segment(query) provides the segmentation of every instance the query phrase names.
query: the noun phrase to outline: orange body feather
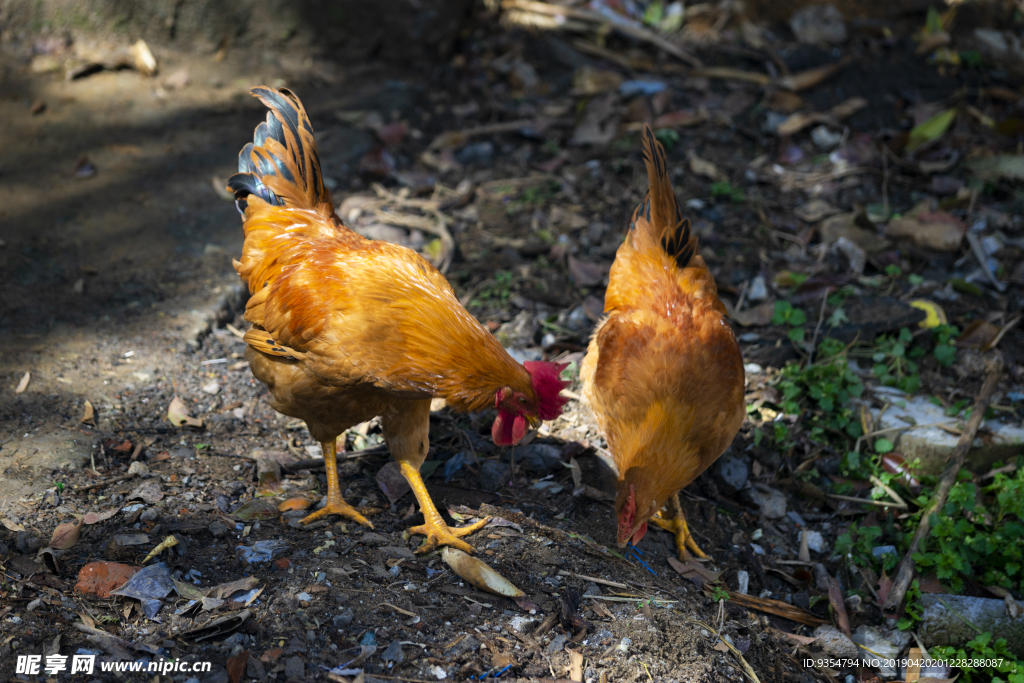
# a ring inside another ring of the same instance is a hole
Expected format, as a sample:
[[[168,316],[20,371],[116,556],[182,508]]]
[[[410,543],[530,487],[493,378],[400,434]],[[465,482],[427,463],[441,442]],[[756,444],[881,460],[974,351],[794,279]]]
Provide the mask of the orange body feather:
[[[714,279],[699,255],[668,178],[664,151],[647,127],[643,144],[651,189],[635,212],[630,234],[618,250],[610,275],[605,301],[606,319],[598,326],[581,367],[584,390],[606,439],[619,476],[616,510],[619,520],[619,542],[627,541],[674,494],[691,482],[722,454],[737,433],[744,416],[744,374],[742,358],[734,334],[724,318],[725,309],[718,298]]]

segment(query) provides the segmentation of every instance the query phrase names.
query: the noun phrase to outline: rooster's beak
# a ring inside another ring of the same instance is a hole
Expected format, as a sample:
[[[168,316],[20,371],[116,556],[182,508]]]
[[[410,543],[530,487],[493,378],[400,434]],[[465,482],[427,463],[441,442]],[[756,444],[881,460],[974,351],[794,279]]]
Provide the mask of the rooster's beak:
[[[532,415],[526,415],[526,418],[529,424],[531,429],[538,429],[543,422],[539,417]]]

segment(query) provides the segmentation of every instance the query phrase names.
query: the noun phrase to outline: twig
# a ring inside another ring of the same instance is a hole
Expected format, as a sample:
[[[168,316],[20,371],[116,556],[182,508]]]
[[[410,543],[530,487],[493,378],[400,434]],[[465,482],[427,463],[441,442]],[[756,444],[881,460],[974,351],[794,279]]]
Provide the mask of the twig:
[[[591,582],[616,588],[628,590],[630,587],[626,584],[621,583],[595,577],[588,576],[562,570],[558,573],[563,574],[567,574],[576,578]]]
[[[997,279],[995,275],[988,266],[987,257],[979,237],[973,232],[969,230],[966,235],[969,244],[975,257],[986,276],[994,287],[1000,292],[1005,292],[1007,288],[1006,283]]]
[[[855,445],[854,451],[859,452],[861,443],[864,440],[882,434],[919,428],[924,428],[937,427],[952,424],[958,422],[958,420],[948,420],[946,421],[902,426],[892,427],[874,431],[868,434],[865,434],[858,438]]]
[[[125,474],[106,480],[83,486],[74,487],[74,488],[70,490],[78,492],[81,491],[87,491],[93,489],[115,484],[127,480],[134,478],[136,474]]]
[[[989,345],[989,348],[994,349],[996,348],[999,342],[1005,334],[1018,324],[1021,320],[1021,316],[1017,316],[1008,322],[1003,326]]]
[[[746,676],[754,683],[761,683],[756,673],[736,647],[732,645],[729,641],[723,638],[719,638],[720,642],[724,643],[730,651],[739,661]],[[694,620],[688,620],[692,623],[700,626],[709,631],[714,631],[713,628],[702,622]]]
[[[987,408],[1001,376],[1002,368],[1002,356],[997,352],[992,352],[986,360],[986,374],[984,382],[973,406],[971,415],[957,444],[936,490],[932,503],[922,514],[918,528],[910,545],[898,568],[890,593],[882,607],[883,611],[892,611],[903,602],[907,590],[913,577],[915,567],[913,558],[930,529],[930,517],[945,505],[948,495],[956,479],[983,419]]]
[[[829,293],[827,288],[822,300],[819,315],[809,350],[808,361],[808,366],[814,365],[813,363],[816,347],[816,343],[823,321]]]
[[[904,510],[908,509],[905,502],[901,504],[894,502],[854,497],[835,494],[826,494],[827,498],[846,501],[855,502],[868,505],[873,505],[883,507],[890,507]]]
[[[897,503],[905,509],[907,509],[907,505],[905,502],[897,492],[883,482],[875,475],[870,475],[869,479],[872,483],[881,488]]]

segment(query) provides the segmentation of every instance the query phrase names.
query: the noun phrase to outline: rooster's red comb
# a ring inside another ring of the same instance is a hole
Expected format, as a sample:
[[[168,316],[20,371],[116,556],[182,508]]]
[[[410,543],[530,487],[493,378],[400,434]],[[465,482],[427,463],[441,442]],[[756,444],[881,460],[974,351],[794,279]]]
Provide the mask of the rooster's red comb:
[[[531,382],[538,401],[538,409],[537,416],[543,420],[552,420],[560,415],[563,407],[568,400],[560,395],[561,390],[569,386],[571,382],[560,380],[560,374],[569,364],[539,361],[525,361],[524,366],[531,376]]]

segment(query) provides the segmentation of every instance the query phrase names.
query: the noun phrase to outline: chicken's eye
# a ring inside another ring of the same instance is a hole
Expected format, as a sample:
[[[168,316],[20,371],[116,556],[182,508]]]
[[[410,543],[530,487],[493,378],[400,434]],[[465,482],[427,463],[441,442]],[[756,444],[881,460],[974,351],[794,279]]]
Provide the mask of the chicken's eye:
[[[527,402],[526,398],[522,396],[521,396],[517,399],[520,404],[526,404]]]

